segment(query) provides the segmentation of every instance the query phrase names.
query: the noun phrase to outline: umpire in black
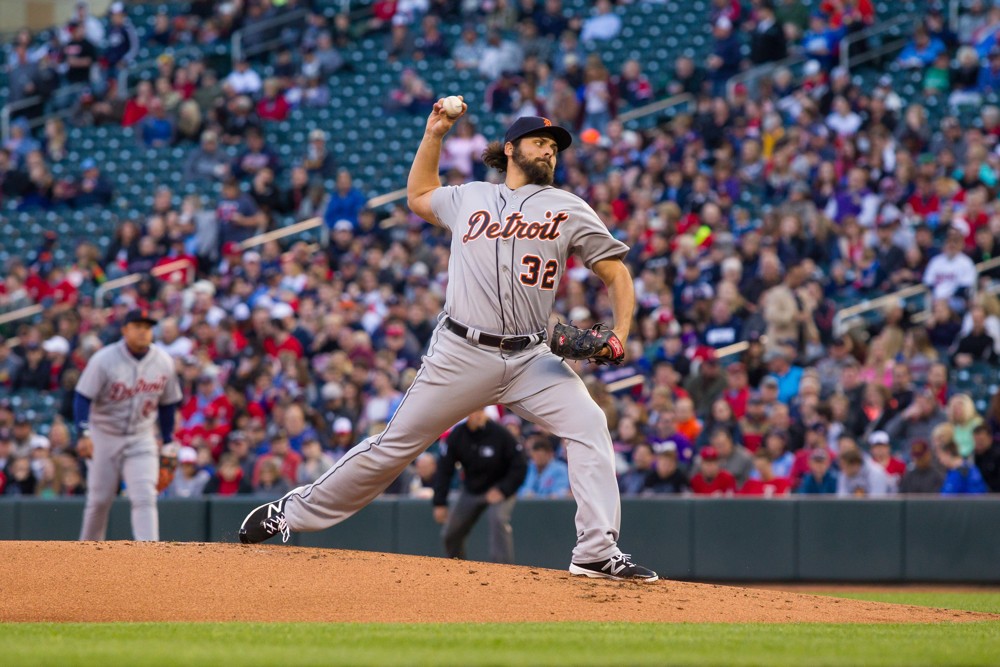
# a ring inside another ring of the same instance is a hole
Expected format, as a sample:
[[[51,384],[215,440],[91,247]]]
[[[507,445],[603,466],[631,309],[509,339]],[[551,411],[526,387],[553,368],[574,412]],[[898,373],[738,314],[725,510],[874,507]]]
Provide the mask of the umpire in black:
[[[513,563],[513,537],[510,521],[518,489],[526,477],[527,463],[520,444],[506,428],[489,419],[485,411],[480,410],[469,415],[466,421],[456,426],[449,435],[440,455],[434,481],[434,519],[444,525],[443,537],[447,557],[464,559],[466,538],[481,515],[486,510],[489,525],[489,542],[490,560],[497,563]],[[463,487],[450,513],[447,505],[449,492],[456,464],[461,464],[463,471]]]

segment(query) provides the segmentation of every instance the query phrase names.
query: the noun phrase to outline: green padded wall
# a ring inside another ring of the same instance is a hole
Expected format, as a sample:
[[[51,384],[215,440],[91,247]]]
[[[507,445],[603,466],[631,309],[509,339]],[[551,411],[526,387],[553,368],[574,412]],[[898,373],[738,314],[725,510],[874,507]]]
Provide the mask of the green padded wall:
[[[15,503],[11,501],[4,502],[0,500],[0,540],[14,540],[18,539],[18,527],[15,507]]]
[[[687,579],[693,576],[693,501],[688,499],[676,499],[666,502],[651,498],[622,498],[622,522],[619,546],[627,553],[631,553],[636,561],[650,567],[663,576],[673,579]]]
[[[60,498],[56,499],[18,499],[14,504],[19,535],[18,540],[77,540],[80,533],[84,502],[83,498]]]
[[[909,499],[905,503],[905,579],[915,581],[941,581],[1000,582],[1000,497],[983,497],[970,499],[928,500]]]
[[[744,580],[761,579],[788,580],[797,578],[796,567],[796,502],[787,500],[717,498],[700,500],[694,503],[693,511],[694,535],[694,578],[713,580]]]
[[[798,504],[798,577],[804,580],[895,581],[903,578],[903,503],[896,501],[803,498]]]

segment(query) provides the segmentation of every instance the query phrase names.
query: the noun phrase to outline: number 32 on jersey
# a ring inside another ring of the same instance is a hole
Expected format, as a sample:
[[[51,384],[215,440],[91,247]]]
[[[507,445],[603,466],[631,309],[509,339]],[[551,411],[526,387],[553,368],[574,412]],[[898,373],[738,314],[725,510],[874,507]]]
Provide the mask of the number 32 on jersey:
[[[553,259],[546,261],[536,255],[526,254],[521,258],[521,263],[527,270],[519,273],[519,279],[522,284],[531,287],[538,286],[541,290],[554,290],[559,265],[558,261]]]

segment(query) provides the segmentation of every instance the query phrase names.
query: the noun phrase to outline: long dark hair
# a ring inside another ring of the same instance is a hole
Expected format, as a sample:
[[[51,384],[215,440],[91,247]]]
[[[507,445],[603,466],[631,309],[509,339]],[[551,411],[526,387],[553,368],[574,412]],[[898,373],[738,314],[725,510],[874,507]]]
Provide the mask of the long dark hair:
[[[485,165],[496,170],[501,173],[506,172],[508,158],[504,151],[504,144],[500,141],[492,141],[483,152],[481,158]]]

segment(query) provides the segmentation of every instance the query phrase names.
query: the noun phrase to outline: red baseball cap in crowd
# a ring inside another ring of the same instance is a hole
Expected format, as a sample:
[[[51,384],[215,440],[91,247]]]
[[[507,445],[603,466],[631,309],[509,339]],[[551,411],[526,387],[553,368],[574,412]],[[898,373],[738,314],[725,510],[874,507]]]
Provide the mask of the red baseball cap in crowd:
[[[701,451],[700,454],[702,461],[718,461],[718,453],[714,446],[709,445],[704,447]]]

